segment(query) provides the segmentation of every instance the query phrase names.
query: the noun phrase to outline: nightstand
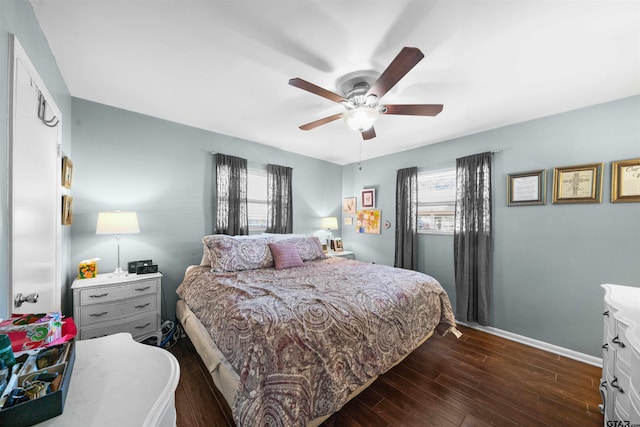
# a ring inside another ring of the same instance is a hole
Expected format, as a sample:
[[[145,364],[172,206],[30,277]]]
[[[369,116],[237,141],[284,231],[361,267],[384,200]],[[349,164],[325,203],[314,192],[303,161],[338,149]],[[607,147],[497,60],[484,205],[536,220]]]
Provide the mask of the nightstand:
[[[347,250],[340,252],[329,251],[328,255],[334,257],[340,257],[354,260],[356,259],[355,254],[353,251],[345,251]]]
[[[131,274],[116,275],[110,272],[109,274],[99,274],[96,278],[86,279],[77,279],[72,283],[74,320],[78,330],[78,339],[82,340],[114,334],[120,332],[129,332],[137,342],[155,336],[159,345],[162,339],[161,322],[161,273],[154,273],[141,275]]]

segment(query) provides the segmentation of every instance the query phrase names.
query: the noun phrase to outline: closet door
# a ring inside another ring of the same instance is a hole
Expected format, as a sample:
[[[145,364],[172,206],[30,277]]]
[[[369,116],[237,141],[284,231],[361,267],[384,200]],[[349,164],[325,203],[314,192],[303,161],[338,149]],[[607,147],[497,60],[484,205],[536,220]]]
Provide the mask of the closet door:
[[[55,116],[60,120],[60,113],[15,35],[13,39],[13,63],[12,76],[10,193],[11,197],[10,285],[11,289],[9,313],[37,313],[60,310],[61,302],[61,236],[61,169],[60,148],[62,123],[53,126],[55,120],[47,125],[39,116],[42,100],[46,100],[44,118],[48,120]],[[15,299],[20,294],[24,297],[38,293],[37,302],[25,302],[19,308],[15,304]]]

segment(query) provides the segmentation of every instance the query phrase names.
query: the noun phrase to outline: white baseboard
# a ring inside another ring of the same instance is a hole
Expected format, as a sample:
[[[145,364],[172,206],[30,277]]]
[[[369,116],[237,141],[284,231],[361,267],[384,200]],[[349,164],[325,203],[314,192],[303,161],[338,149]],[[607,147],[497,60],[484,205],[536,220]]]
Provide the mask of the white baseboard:
[[[489,333],[512,341],[518,342],[523,344],[559,355],[598,367],[602,367],[602,359],[586,354],[531,338],[488,326],[483,326],[476,324],[471,324],[455,320],[456,322],[462,325]]]

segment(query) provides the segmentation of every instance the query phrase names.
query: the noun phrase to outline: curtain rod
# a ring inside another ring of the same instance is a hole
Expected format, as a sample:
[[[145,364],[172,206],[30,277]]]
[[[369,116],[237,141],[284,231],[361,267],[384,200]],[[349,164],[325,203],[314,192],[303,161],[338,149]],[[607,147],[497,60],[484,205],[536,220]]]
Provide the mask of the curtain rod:
[[[252,163],[257,165],[264,166],[266,171],[266,166],[268,166],[268,164],[261,161],[256,161],[249,159],[245,159],[248,163]],[[228,155],[224,153],[213,152],[213,151],[209,153],[213,155],[219,154]],[[234,157],[238,157],[240,156],[236,156]],[[291,169],[293,169],[292,167]]]
[[[453,159],[449,159],[442,161],[425,165],[419,166],[418,169],[422,169],[429,168],[434,166],[438,166],[448,164],[455,163],[457,159],[458,158],[451,158]],[[501,149],[494,149],[489,151],[493,155],[502,151]],[[461,157],[465,157],[467,156],[463,156]]]

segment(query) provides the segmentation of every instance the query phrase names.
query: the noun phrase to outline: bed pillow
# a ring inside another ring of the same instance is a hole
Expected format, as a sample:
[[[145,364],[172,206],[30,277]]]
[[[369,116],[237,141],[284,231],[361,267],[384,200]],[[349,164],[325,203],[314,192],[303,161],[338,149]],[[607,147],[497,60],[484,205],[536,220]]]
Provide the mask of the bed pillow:
[[[303,261],[294,243],[280,243],[269,243],[268,245],[272,254],[276,270],[286,269],[288,268],[303,266]]]
[[[210,235],[203,238],[204,247],[208,255],[212,271],[219,272],[229,272],[265,268],[273,266],[273,258],[270,250],[268,246],[269,240],[265,238],[238,238],[225,235]]]
[[[314,236],[315,237],[300,237],[281,240],[277,243],[289,243],[294,244],[299,254],[303,261],[309,261],[327,258],[327,256],[324,252],[319,238]]]

